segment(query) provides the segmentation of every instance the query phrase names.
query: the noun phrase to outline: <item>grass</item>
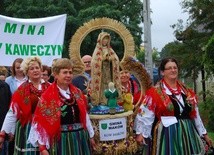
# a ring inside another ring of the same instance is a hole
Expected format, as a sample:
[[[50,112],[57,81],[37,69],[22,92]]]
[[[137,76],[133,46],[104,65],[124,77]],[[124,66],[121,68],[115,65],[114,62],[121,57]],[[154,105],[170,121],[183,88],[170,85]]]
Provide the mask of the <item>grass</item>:
[[[208,135],[212,140],[214,144],[214,132],[208,132]]]
[[[214,145],[214,131],[212,130],[208,130],[208,122],[209,116],[207,115],[209,112],[210,111],[206,109],[204,104],[199,104],[199,107],[200,115],[204,125],[208,132],[208,136],[212,139]]]

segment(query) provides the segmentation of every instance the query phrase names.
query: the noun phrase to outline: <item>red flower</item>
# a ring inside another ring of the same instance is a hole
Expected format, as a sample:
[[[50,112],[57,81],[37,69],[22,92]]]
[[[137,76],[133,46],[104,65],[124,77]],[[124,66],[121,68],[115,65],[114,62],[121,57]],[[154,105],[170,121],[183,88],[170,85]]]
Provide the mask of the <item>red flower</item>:
[[[94,88],[98,91],[99,91],[99,87],[97,86]]]
[[[101,72],[98,72],[97,75],[100,76],[101,76]]]
[[[99,64],[97,62],[95,65],[96,68],[99,68]]]

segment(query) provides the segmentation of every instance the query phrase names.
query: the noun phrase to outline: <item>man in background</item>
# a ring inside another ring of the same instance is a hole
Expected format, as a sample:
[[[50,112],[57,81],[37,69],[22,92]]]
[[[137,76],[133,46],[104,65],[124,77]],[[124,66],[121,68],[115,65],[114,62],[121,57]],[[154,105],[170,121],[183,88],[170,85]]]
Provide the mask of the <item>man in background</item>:
[[[82,60],[85,66],[85,73],[84,71],[83,75],[78,75],[74,77],[73,78],[72,83],[77,87],[82,90],[85,94],[87,94],[87,90],[86,90],[91,79],[91,61],[92,57],[89,55],[84,55],[82,58]]]
[[[84,75],[89,79],[87,80],[91,80],[91,61],[92,57],[89,55],[84,55],[82,58],[82,60],[85,66],[85,71]]]
[[[72,84],[78,88],[86,95],[88,102],[88,103],[92,102],[90,100],[90,96],[88,92],[88,89],[89,83],[91,79],[91,61],[92,57],[89,55],[84,55],[82,58],[82,60],[85,66],[85,71],[82,75],[78,75],[74,77],[73,76],[72,83]],[[90,107],[89,105],[87,109],[88,109],[89,111]]]

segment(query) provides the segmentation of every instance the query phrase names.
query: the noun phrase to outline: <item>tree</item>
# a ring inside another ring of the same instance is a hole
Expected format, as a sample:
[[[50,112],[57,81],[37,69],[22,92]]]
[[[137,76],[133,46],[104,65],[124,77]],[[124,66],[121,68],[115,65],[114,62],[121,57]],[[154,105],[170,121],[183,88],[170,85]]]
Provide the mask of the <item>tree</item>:
[[[159,64],[160,58],[160,54],[155,47],[154,49],[153,47],[152,54],[152,59],[154,64],[154,68],[158,62]],[[145,64],[145,49],[143,48],[141,48],[139,52],[137,52],[136,56],[139,61],[144,64]]]
[[[87,5],[87,9],[80,10],[78,17],[80,19],[84,22],[88,21],[93,18],[103,17],[107,17],[115,19],[122,22],[127,28],[131,33],[134,38],[134,39],[136,46],[136,51],[139,51],[140,44],[142,43],[141,37],[142,35],[142,28],[140,27],[139,26],[142,20],[142,11],[143,7],[142,3],[138,0],[126,1],[122,0],[106,1],[91,1],[90,4],[92,5]],[[124,49],[122,40],[121,39],[116,33],[112,32],[110,32],[112,38],[112,42],[111,44],[113,48],[117,53],[120,59],[122,58]],[[90,52],[92,53],[94,49],[96,41],[94,43],[92,42],[85,41],[84,43],[83,41],[83,46],[81,47],[81,51],[85,51]],[[87,40],[93,40],[93,41],[97,39],[98,33],[101,31],[95,31],[95,33],[89,34]],[[132,3],[132,5],[129,4]],[[135,12],[135,14],[132,13]]]
[[[189,13],[191,22],[185,30],[181,31],[178,28],[175,32],[177,39],[178,39],[183,42],[184,46],[185,47],[195,51],[194,52],[194,53],[189,54],[189,56],[187,62],[191,62],[185,67],[187,68],[192,72],[187,72],[188,74],[186,75],[190,75],[193,77],[193,81],[196,77],[197,78],[199,72],[201,72],[202,78],[203,98],[205,102],[206,97],[206,93],[205,81],[206,79],[205,74],[205,70],[208,74],[210,72],[210,68],[203,66],[207,66],[211,65],[209,63],[214,61],[210,60],[214,58],[206,57],[209,56],[205,53],[204,49],[212,35],[214,30],[214,23],[213,19],[214,15],[213,10],[214,5],[214,1],[210,0],[193,0],[191,1],[187,0],[183,0],[182,5],[183,9]]]
[[[77,10],[75,9],[74,2],[71,2],[67,0],[62,0],[58,1],[54,0],[46,0],[48,1],[42,0],[36,0],[38,1],[32,0],[6,0],[5,3],[5,12],[4,14],[8,16],[20,18],[36,18],[52,16],[66,13],[68,15],[67,18],[65,36],[65,46],[63,53],[62,52],[63,57],[68,57],[68,46],[71,35],[75,33],[75,28],[76,30],[79,26],[78,20],[73,17],[77,16]]]
[[[139,61],[144,64],[145,64],[145,49],[142,49],[138,52],[137,52],[136,56]]]
[[[214,1],[212,0],[183,0],[183,2],[181,4],[184,11],[188,12],[190,16],[190,19],[195,22],[196,25],[204,25],[203,29],[208,30],[214,31],[214,20],[213,22],[214,16],[213,10],[214,6]]]
[[[195,34],[198,33],[198,34],[195,39],[192,37],[193,41],[194,39],[195,41],[194,47],[198,47],[198,52],[199,50],[202,51],[198,53],[202,56],[200,56],[200,61],[201,65],[210,66],[214,65],[209,63],[214,63],[214,59],[213,57],[209,57],[208,51],[206,52],[204,52],[204,50],[210,39],[212,42],[212,37],[214,30],[214,20],[213,22],[214,16],[213,10],[214,6],[214,1],[210,0],[195,0],[191,1],[187,0],[185,0],[181,3],[183,8],[183,9],[188,12],[189,12],[190,16],[190,18],[192,21],[191,25],[190,25],[189,29],[192,29],[192,31],[196,31]],[[212,68],[206,67],[205,68],[207,73],[212,72]],[[196,57],[198,58],[199,55]]]
[[[34,18],[50,16],[67,13],[67,18],[65,36],[65,40],[64,42],[65,46],[63,54],[63,57],[69,57],[68,47],[72,36],[80,26],[84,23],[94,18],[103,17],[107,17],[115,19],[123,23],[131,33],[133,35],[136,47],[136,51],[140,49],[142,30],[140,24],[142,21],[142,12],[143,6],[141,0],[104,0],[100,1],[96,0],[71,0],[73,1],[67,0],[4,0],[4,10],[3,14],[9,16],[13,17],[26,18]],[[82,43],[81,48],[82,55],[86,54],[92,54],[96,43],[97,36],[100,31],[96,31],[89,34]],[[122,40],[120,39],[118,35],[111,31],[112,41],[112,47],[117,51],[120,58],[123,56],[124,49]]]
[[[205,53],[204,60],[205,68],[207,72],[208,76],[209,75],[214,73],[214,34],[208,42],[205,48]]]

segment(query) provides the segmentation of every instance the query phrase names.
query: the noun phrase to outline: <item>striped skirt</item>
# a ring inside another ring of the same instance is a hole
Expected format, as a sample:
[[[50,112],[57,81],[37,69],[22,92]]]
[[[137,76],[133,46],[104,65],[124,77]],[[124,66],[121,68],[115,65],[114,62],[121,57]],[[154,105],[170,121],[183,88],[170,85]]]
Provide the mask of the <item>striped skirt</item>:
[[[38,155],[40,154],[39,149],[40,148],[36,148],[31,145],[32,144],[27,144],[27,139],[30,131],[31,125],[30,123],[29,123],[23,127],[22,127],[20,122],[18,121],[16,124],[15,142],[14,153],[13,155]]]
[[[81,129],[70,131],[62,131],[61,133],[61,137],[59,141],[53,145],[49,151],[50,153],[50,155],[89,155],[93,154],[91,152],[89,136],[88,131],[81,128]]]
[[[193,120],[185,119],[181,119],[177,121],[179,122],[168,127],[164,127],[161,122],[159,123],[155,126],[154,133],[152,153],[154,155],[204,155],[205,153],[205,149],[202,141],[195,127],[194,122]]]

